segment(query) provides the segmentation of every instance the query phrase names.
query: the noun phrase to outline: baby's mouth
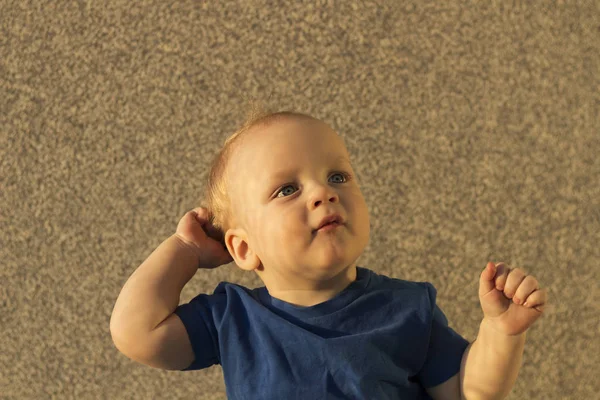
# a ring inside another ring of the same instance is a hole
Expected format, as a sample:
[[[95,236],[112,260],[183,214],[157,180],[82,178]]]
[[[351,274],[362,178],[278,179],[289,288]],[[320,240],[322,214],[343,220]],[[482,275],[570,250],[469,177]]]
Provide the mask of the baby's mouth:
[[[313,232],[326,232],[330,231],[335,230],[343,225],[343,224],[336,222],[331,222],[333,223],[329,223],[318,229]]]

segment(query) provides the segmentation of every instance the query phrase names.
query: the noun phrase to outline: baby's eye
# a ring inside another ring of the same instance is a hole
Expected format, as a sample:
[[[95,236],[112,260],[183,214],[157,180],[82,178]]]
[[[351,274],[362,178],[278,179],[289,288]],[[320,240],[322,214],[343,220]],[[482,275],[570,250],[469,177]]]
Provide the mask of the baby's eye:
[[[351,179],[351,175],[347,173],[343,172],[337,172],[333,174],[330,176],[339,175],[343,176],[344,179],[346,179],[346,182],[350,180]],[[284,189],[288,187],[290,187],[293,185],[285,185],[276,193],[276,197],[288,197],[286,196],[279,196],[279,193],[283,192]],[[344,183],[343,181],[341,182],[333,182],[336,183]],[[288,193],[291,194],[293,193]]]

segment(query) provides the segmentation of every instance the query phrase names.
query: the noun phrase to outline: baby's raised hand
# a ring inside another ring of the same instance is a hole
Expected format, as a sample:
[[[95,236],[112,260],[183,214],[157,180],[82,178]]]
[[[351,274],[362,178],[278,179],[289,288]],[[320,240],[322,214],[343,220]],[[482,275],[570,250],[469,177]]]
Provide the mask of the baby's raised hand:
[[[511,269],[501,262],[496,264],[489,262],[480,277],[479,292],[479,298],[485,319],[491,322],[497,331],[510,335],[517,335],[525,331],[540,317],[547,302],[547,290],[539,288],[538,281],[532,276],[527,274],[520,268]]]
[[[199,268],[210,269],[232,262],[233,259],[224,244],[224,233],[214,228],[210,222],[208,216],[208,211],[202,207],[198,207],[186,213],[179,222],[177,227],[176,234],[185,244],[189,246],[199,255],[200,259]]]

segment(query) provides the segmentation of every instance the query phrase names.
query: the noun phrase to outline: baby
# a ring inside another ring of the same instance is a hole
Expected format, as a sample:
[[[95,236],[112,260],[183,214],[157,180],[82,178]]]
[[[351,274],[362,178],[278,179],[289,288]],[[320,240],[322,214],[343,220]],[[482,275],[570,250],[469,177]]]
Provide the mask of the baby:
[[[228,399],[449,399],[497,399],[507,396],[516,380],[522,357],[526,329],[540,316],[547,297],[534,278],[500,263],[488,263],[480,277],[479,296],[484,316],[477,339],[471,343],[449,327],[445,315],[436,304],[436,289],[429,282],[413,282],[382,275],[355,263],[369,242],[370,227],[368,209],[342,138],[324,122],[304,114],[285,112],[255,118],[236,139],[226,142],[227,165],[211,175],[209,210],[201,206],[187,213],[178,223],[177,232],[162,243],[129,278],[118,297],[111,319],[111,334],[116,347],[130,359],[155,368],[187,371],[222,365]],[[232,261],[245,271],[255,271],[266,286],[252,289],[222,281],[211,294],[200,294],[186,304],[179,305],[180,292],[199,268],[214,268]]]

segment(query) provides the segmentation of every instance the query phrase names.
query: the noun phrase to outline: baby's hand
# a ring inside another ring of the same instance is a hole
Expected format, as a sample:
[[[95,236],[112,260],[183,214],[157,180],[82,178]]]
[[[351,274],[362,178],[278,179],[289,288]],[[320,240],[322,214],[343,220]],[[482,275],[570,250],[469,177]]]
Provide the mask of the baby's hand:
[[[199,255],[200,259],[199,268],[208,269],[212,269],[224,264],[231,263],[233,259],[224,244],[224,233],[218,230],[209,222],[207,210],[201,206],[186,213],[179,222],[177,227],[176,234],[185,244],[189,246]]]
[[[547,289],[541,289],[536,278],[527,274],[520,268],[511,269],[502,262],[496,264],[489,262],[480,277],[479,294],[480,302],[484,315],[484,319],[490,320],[497,331],[510,335],[517,335],[526,331],[541,315],[547,303]]]

